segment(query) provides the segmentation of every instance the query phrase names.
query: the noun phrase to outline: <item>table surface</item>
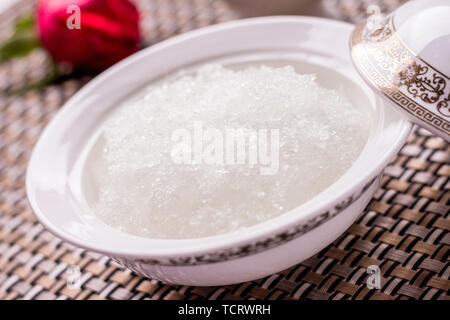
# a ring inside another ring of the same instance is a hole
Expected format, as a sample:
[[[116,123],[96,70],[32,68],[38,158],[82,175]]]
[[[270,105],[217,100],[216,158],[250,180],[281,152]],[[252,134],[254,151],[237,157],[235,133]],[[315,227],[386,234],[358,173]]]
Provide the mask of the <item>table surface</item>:
[[[403,148],[386,169],[378,189],[363,215],[338,239],[315,256],[289,269],[255,281],[222,287],[194,287],[166,285],[155,280],[140,277],[121,267],[107,257],[75,247],[53,236],[39,223],[27,203],[24,187],[24,178],[27,162],[31,151],[42,130],[64,102],[90,79],[85,77],[69,78],[59,83],[18,96],[9,95],[7,91],[33,79],[40,78],[49,59],[43,51],[36,51],[28,57],[0,65],[0,299],[295,299],[449,299],[450,281],[450,147],[448,143],[424,130],[416,128]],[[241,15],[223,1],[197,0],[143,0],[138,2],[144,17],[142,26],[145,36],[145,44],[150,45],[179,33],[203,26],[237,18]],[[322,15],[354,22],[363,19],[368,4],[377,3],[386,12],[401,4],[402,0],[322,0]],[[6,36],[14,18],[31,10],[34,1],[23,1],[18,5],[0,15],[0,38]],[[372,264],[381,268],[381,288],[371,290],[366,287],[367,269]],[[82,284],[80,289],[71,289],[66,285],[70,266],[80,267]]]

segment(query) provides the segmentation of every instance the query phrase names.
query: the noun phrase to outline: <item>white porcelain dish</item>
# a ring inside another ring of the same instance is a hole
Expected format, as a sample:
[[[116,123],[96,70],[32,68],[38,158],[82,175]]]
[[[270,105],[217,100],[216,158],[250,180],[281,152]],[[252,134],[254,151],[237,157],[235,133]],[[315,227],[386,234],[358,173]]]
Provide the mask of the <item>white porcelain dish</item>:
[[[201,29],[178,36],[139,52],[111,68],[89,83],[66,103],[44,131],[33,152],[28,168],[26,180],[28,199],[39,220],[52,232],[63,239],[78,246],[108,255],[125,266],[144,276],[170,283],[189,285],[224,285],[260,278],[287,268],[311,256],[333,241],[349,227],[360,214],[375,192],[378,180],[384,168],[402,146],[412,125],[391,108],[386,108],[381,99],[375,95],[354,70],[351,63],[347,44],[353,25],[330,20],[305,17],[264,17],[230,22]],[[161,240],[138,237],[115,230],[97,219],[89,209],[89,190],[82,173],[84,156],[100,131],[104,120],[120,101],[150,83],[191,71],[201,64],[213,61],[236,67],[244,64],[275,60],[283,64],[294,64],[301,73],[317,72],[320,84],[326,87],[342,89],[354,103],[364,105],[373,115],[373,122],[368,142],[357,161],[338,181],[307,203],[279,217],[237,232],[205,238],[182,240]]]

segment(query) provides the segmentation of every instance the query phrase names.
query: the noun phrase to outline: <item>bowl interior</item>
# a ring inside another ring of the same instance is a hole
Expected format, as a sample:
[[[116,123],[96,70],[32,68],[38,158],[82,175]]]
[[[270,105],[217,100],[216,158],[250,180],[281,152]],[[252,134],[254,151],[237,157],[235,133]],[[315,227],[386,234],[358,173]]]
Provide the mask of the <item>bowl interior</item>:
[[[358,76],[351,65],[348,54],[347,43],[352,27],[344,23],[315,18],[289,17],[271,17],[243,20],[210,27],[179,36],[138,53],[118,64],[92,81],[69,101],[47,127],[34,150],[27,173],[27,193],[32,207],[43,224],[54,233],[72,243],[111,255],[131,256],[164,256],[203,251],[229,246],[272,234],[308,219],[349,194],[379,174],[404,141],[410,128],[409,122],[402,119],[396,111],[385,109],[384,105]],[[299,73],[316,73],[322,86],[343,91],[354,104],[371,112],[373,121],[370,136],[364,149],[354,165],[335,183],[307,203],[281,216],[243,230],[211,237],[185,240],[164,240],[143,238],[120,232],[108,226],[94,216],[90,209],[91,202],[95,199],[96,187],[86,174],[86,164],[93,146],[98,140],[105,119],[122,101],[149,84],[173,79],[187,73],[193,73],[201,64],[215,62],[234,68],[241,68],[249,64],[293,65]]]
[[[304,62],[304,57],[295,52],[262,52],[238,54],[224,57],[220,57],[200,63],[185,67],[174,73],[155,80],[149,84],[156,85],[163,83],[170,82],[181,76],[191,74],[197,69],[205,64],[212,63],[217,63],[225,66],[231,69],[237,70],[252,66],[258,66],[263,65],[275,67],[292,66],[299,74],[316,74],[318,83],[323,87],[339,91],[347,97],[353,105],[364,110],[364,112],[371,114],[372,123],[372,127],[376,126],[377,119],[375,109],[369,98],[358,85],[344,74],[333,70],[326,66],[310,62]],[[102,137],[102,131],[106,119],[120,107],[114,106],[104,115],[97,115],[98,126],[94,128],[91,133],[91,138],[80,153],[69,179],[69,186],[77,195],[77,202],[85,202],[87,207],[93,208],[94,204],[98,198],[99,187],[93,179],[93,172],[95,169],[92,165],[103,148],[104,141]],[[133,92],[129,98],[133,100],[142,96],[147,91],[142,89]]]

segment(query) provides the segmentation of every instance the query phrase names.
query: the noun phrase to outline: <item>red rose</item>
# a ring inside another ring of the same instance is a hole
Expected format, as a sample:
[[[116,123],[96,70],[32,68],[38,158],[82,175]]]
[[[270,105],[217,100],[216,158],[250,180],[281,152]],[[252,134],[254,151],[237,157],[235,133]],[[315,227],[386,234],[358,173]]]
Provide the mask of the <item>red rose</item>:
[[[97,72],[107,68],[138,50],[140,36],[139,29],[139,14],[134,4],[128,0],[40,0],[37,9],[37,23],[39,35],[43,45],[56,61],[68,63],[77,69],[92,72]],[[73,5],[79,7],[79,29],[73,27],[75,11]],[[68,27],[68,19],[71,24],[71,28]]]

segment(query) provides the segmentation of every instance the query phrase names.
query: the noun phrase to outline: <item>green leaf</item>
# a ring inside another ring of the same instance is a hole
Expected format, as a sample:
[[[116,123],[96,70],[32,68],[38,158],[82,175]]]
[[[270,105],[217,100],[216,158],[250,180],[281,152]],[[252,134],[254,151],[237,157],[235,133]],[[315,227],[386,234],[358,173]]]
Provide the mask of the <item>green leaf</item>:
[[[26,32],[22,32],[14,35],[4,43],[0,48],[0,63],[13,58],[24,56],[28,54],[36,48],[40,46],[39,41],[33,33]]]
[[[33,16],[31,15],[29,16],[25,16],[21,18],[18,20],[17,21],[14,28],[14,32],[17,33],[33,30],[34,28],[35,21]]]
[[[40,46],[38,39],[35,33],[34,26],[35,22],[33,16],[25,16],[16,21],[14,28],[14,32],[10,38],[0,46],[0,63],[11,59],[16,57],[20,57],[24,56],[28,54],[36,48]]]
[[[25,56],[35,49],[41,46],[35,31],[35,22],[34,18],[31,14],[30,16],[25,16],[17,20],[15,24],[12,36],[0,46],[0,63],[12,59],[12,58]],[[38,90],[60,79],[62,76],[57,64],[52,60],[48,66],[44,77],[34,82],[26,83],[22,86],[20,88],[14,89],[8,92],[10,94],[23,94],[31,90]]]

